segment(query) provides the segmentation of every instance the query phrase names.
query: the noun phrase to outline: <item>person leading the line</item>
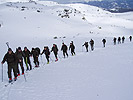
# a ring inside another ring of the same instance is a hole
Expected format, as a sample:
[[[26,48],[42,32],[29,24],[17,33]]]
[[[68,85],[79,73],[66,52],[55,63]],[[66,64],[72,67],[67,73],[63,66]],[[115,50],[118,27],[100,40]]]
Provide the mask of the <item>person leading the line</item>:
[[[14,81],[18,80],[17,79],[17,68],[16,59],[15,52],[14,54],[11,48],[9,48],[7,53],[5,55],[2,62],[0,63],[3,64],[6,62],[7,62],[8,66],[8,73],[9,83],[13,82],[12,81],[12,71],[13,69],[14,77]]]

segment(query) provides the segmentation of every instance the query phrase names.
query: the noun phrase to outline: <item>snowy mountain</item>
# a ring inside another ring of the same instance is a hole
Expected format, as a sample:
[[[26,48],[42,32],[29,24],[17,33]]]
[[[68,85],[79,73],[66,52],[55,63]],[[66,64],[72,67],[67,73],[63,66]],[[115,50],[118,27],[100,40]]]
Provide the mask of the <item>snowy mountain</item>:
[[[110,0],[112,1],[108,0],[103,0],[101,1],[96,1],[82,2],[82,3],[91,5],[103,8],[109,11],[114,12],[118,12],[116,13],[121,12],[119,13],[124,12],[133,11],[133,1],[131,0]]]
[[[39,56],[40,67],[35,69],[33,61],[33,57],[30,57],[31,63],[34,69],[30,71],[26,71],[26,65],[24,64],[26,80],[26,83],[23,75],[19,76],[17,81],[5,87],[8,83],[7,70],[7,64],[5,63],[0,69],[0,81],[2,78],[2,67],[3,71],[4,82],[0,82],[0,100],[133,100],[132,92],[133,90],[132,86],[133,82],[133,70],[132,66],[133,62],[133,57],[132,52],[133,46],[132,42],[129,42],[129,36],[133,34],[133,12],[121,13],[112,13],[108,11],[102,9],[98,7],[78,3],[72,4],[61,4],[51,1],[37,1],[31,2],[27,1],[23,2],[22,1],[12,2],[2,2],[0,5],[0,54],[1,62],[3,57],[7,50],[6,42],[9,42],[9,45],[15,53],[17,47],[21,46],[22,50],[26,45],[30,51],[34,47],[38,47],[43,50],[44,46],[48,46],[50,50],[53,44],[57,44],[59,50],[58,55],[59,61],[54,63],[55,57],[52,51],[50,54],[50,64],[46,64],[47,62],[44,54]],[[76,55],[71,57],[71,51],[68,50],[69,57],[64,59],[61,49],[62,43],[63,41],[68,47],[71,41],[73,41],[76,48]],[[82,46],[85,41],[90,41],[92,38],[95,42],[94,49],[93,53],[89,47],[89,52],[87,53],[85,48]],[[124,44],[118,44],[114,46],[112,41],[114,37],[120,37],[125,36],[126,39]],[[103,45],[101,41],[104,37],[107,41],[106,48],[103,48]]]
[[[106,9],[107,10],[111,12],[115,12],[117,13],[121,12],[119,13],[124,12],[133,11],[133,1],[131,0],[66,0],[68,1],[60,0],[52,0],[55,1],[61,4],[64,3],[64,4],[77,3],[81,3],[90,5],[95,6]],[[26,2],[41,1],[46,1],[44,0],[0,0],[0,3],[11,2]]]

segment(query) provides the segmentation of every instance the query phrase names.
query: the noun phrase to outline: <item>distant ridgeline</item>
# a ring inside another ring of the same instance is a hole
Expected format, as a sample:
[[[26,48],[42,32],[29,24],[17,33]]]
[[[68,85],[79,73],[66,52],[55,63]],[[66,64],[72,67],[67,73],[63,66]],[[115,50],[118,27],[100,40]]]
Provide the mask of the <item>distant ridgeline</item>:
[[[83,2],[79,2],[81,3],[95,6],[102,8],[111,12],[117,13],[121,13],[126,12],[133,11],[133,0],[121,0],[109,1],[105,0],[107,1],[95,1]]]

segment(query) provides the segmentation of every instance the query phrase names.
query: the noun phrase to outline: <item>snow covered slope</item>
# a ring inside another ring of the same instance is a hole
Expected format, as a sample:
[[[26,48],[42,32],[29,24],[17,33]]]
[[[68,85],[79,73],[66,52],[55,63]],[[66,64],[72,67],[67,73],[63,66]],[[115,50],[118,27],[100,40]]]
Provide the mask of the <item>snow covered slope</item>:
[[[50,49],[53,43],[55,43],[58,45],[60,58],[62,58],[62,53],[60,50],[62,41],[68,45],[73,40],[76,47],[76,56],[73,57],[72,58],[69,51],[69,58],[65,59],[60,59],[59,62],[46,65],[46,61],[45,57],[43,55],[43,63],[41,62],[41,58],[39,58],[40,62],[40,68],[34,70],[26,73],[27,81],[26,83],[21,75],[17,82],[10,86],[6,88],[3,86],[8,82],[7,73],[7,66],[8,65],[4,64],[4,82],[0,84],[0,100],[11,100],[14,98],[21,100],[74,100],[126,100],[132,100],[133,98],[131,94],[133,90],[131,85],[133,84],[132,77],[131,78],[133,71],[131,67],[133,58],[132,53],[133,45],[128,40],[129,35],[133,35],[133,13],[115,14],[105,11],[99,8],[87,5],[81,4],[60,4],[53,2],[49,1],[46,2],[40,1],[35,2],[20,2],[6,3],[0,4],[0,25],[1,23],[0,32],[0,55],[1,61],[7,49],[5,42],[9,42],[10,46],[14,51],[17,47],[21,46],[22,48],[26,46],[31,50],[32,47],[40,47],[42,52],[43,47],[48,45]],[[85,41],[89,41],[92,37],[95,42],[95,51],[87,54],[82,46]],[[118,37],[124,35],[126,38],[126,44],[122,44],[118,46],[112,46],[112,40],[114,36]],[[107,39],[107,48],[103,49],[101,41],[102,37]],[[55,60],[53,53],[51,53],[51,58]],[[32,64],[34,66],[33,62],[33,58],[31,58]],[[1,70],[0,72],[0,80],[1,78]]]
[[[132,89],[133,80],[132,75],[133,77],[133,70],[132,66],[133,62],[133,57],[131,54],[133,53],[132,48],[133,50],[133,44],[127,41],[125,44],[114,46],[108,44],[108,47],[104,49],[100,47],[101,48],[95,48],[97,49],[93,52],[85,53],[81,52],[77,52],[77,55],[73,57],[70,56],[70,57],[66,59],[62,59],[58,62],[47,65],[42,66],[39,68],[26,73],[27,82],[26,83],[23,76],[22,76],[12,85],[5,87],[3,86],[6,84],[7,78],[5,77],[4,83],[0,83],[0,91],[1,95],[0,96],[1,100],[13,100],[11,99],[15,97],[15,99],[24,100],[58,100],[108,100],[132,100],[133,98],[132,94],[133,88]]]

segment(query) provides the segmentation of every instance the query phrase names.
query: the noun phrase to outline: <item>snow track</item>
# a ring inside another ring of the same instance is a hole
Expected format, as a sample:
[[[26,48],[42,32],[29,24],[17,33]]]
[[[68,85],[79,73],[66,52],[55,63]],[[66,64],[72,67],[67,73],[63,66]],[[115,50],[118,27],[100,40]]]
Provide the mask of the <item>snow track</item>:
[[[132,77],[133,73],[132,62],[133,56],[129,54],[133,54],[132,50],[133,48],[132,43],[124,43],[126,44],[122,44],[115,46],[109,46],[106,48],[97,49],[93,52],[84,53],[77,52],[77,55],[75,56],[60,60],[60,61],[36,68],[29,72],[28,71],[27,82],[25,82],[23,76],[19,76],[21,77],[12,85],[6,88],[3,86],[3,82],[0,86],[1,90],[0,91],[1,95],[0,100],[12,100],[13,96],[17,99],[21,99],[34,100],[45,100],[43,99],[52,100],[82,100],[89,100],[87,99],[96,100],[124,100],[126,99],[131,100],[133,99],[132,95],[133,87],[132,89],[133,79]]]

